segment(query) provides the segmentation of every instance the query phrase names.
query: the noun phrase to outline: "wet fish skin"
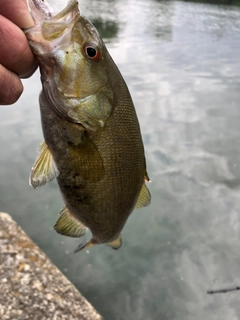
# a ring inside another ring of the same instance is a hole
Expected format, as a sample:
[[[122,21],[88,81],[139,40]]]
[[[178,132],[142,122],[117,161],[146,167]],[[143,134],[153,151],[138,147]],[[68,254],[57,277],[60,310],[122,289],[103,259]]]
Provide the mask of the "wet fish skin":
[[[115,250],[121,246],[121,232],[129,216],[135,207],[142,207],[150,204],[150,194],[144,182],[148,179],[143,145],[138,121],[131,97],[127,87],[118,69],[109,54],[102,40],[94,26],[79,13],[77,1],[71,1],[65,11],[27,30],[26,35],[33,50],[39,59],[43,88],[40,97],[40,107],[43,133],[45,142],[40,149],[40,155],[33,167],[30,179],[32,185],[37,188],[56,177],[66,207],[62,210],[61,215],[55,226],[56,231],[64,235],[78,237],[83,235],[88,227],[92,233],[92,239],[78,247],[77,251],[90,246],[103,243],[111,245]],[[98,55],[97,59],[88,56],[87,48],[95,49]]]

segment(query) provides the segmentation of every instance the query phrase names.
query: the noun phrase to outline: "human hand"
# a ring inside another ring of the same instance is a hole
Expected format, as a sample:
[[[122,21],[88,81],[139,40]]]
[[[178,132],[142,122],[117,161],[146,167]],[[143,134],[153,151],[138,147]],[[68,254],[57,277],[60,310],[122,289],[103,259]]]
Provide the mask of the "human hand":
[[[0,105],[7,105],[15,103],[23,92],[23,86],[20,78],[26,78],[31,76],[37,68],[37,62],[32,52],[29,47],[25,36],[23,32],[20,28],[27,28],[33,26],[34,24],[33,20],[28,10],[27,5],[25,0],[0,0]]]

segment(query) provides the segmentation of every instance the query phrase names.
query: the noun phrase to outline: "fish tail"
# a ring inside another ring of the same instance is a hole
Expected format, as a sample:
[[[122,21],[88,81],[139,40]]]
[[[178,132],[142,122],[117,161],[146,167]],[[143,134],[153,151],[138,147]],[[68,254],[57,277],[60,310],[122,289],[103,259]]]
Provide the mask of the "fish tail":
[[[117,239],[116,239],[111,242],[105,244],[109,246],[111,247],[115,250],[119,249],[122,245],[122,239],[121,234],[120,234]]]
[[[78,245],[76,249],[75,248],[74,253],[76,253],[84,249],[86,249],[93,246],[97,244],[95,240],[93,238],[88,241],[82,243]]]
[[[78,246],[77,247],[74,251],[74,253],[76,253],[84,249],[90,248],[91,247],[97,244],[101,244],[95,240],[97,239],[91,238],[90,240],[82,243]],[[122,244],[122,238],[120,234],[118,237],[118,238],[111,242],[107,243],[105,243],[106,245],[111,247],[116,250],[120,248]]]

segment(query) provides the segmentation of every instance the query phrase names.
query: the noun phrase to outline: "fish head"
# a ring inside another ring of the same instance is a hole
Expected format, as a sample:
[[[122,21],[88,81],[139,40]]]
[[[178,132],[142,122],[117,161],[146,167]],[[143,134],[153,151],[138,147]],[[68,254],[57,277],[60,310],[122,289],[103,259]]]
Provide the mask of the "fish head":
[[[58,111],[63,114],[74,108],[78,107],[83,103],[86,109],[86,101],[93,98],[96,100],[96,96],[108,82],[108,75],[106,65],[106,60],[110,59],[107,50],[97,30],[79,11],[77,0],[71,0],[66,7],[58,15],[47,14],[46,7],[35,19],[35,26],[25,30],[25,33],[31,48],[38,58],[41,72],[43,86],[49,98],[53,100],[53,104],[58,104]],[[108,97],[112,96],[108,88]],[[109,106],[107,113],[109,115]]]

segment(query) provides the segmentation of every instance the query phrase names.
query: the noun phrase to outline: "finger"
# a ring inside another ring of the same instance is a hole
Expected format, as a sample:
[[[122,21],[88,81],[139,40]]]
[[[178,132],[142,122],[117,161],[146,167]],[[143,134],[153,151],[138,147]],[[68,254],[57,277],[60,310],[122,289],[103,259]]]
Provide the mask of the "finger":
[[[22,93],[23,89],[23,86],[18,76],[14,73],[5,68],[4,66],[0,65],[0,105],[7,105],[15,103],[18,99]]]
[[[26,2],[26,0],[1,0],[0,13],[0,14],[4,16],[8,19],[10,20],[21,28],[27,28],[33,26],[34,24],[33,20],[29,12]]]
[[[26,77],[31,75],[35,71],[36,67],[36,61],[34,56],[28,45],[27,39],[22,31],[14,24],[3,16],[0,16],[0,63],[4,65],[5,67],[19,75],[21,77]]]

